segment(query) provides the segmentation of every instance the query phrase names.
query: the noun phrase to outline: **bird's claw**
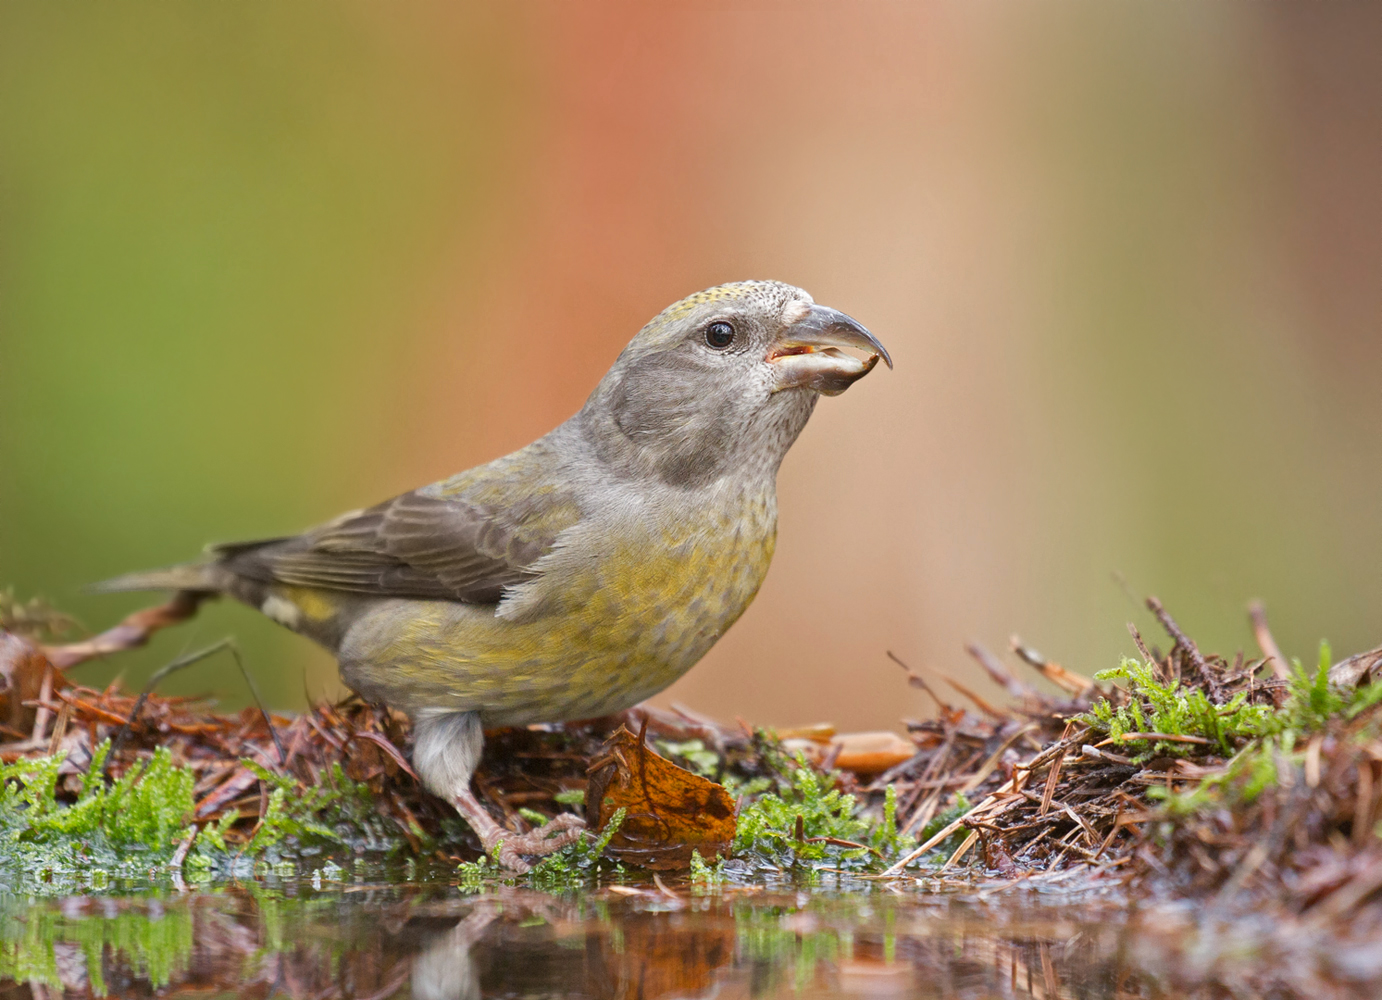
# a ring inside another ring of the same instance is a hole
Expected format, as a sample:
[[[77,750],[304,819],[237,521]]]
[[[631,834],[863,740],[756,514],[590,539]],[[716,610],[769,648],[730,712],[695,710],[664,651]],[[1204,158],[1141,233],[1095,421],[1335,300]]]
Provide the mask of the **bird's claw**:
[[[494,856],[503,867],[520,874],[528,873],[532,867],[522,856],[548,856],[577,841],[583,836],[585,825],[581,817],[570,813],[562,813],[541,827],[524,834],[513,834],[507,831],[501,831],[489,842],[485,844],[486,851]]]

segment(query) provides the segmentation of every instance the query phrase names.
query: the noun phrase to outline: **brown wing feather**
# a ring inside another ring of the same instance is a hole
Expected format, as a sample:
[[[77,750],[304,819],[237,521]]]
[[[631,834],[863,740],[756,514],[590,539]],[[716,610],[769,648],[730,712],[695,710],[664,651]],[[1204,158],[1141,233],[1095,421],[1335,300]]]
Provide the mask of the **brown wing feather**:
[[[414,491],[295,537],[219,548],[223,565],[238,575],[260,581],[350,591],[369,595],[446,599],[475,603],[495,603],[501,598],[503,589],[536,577],[530,566],[552,545],[560,519],[522,517],[519,512],[491,508],[460,499]],[[547,521],[546,531],[534,530],[530,520]]]

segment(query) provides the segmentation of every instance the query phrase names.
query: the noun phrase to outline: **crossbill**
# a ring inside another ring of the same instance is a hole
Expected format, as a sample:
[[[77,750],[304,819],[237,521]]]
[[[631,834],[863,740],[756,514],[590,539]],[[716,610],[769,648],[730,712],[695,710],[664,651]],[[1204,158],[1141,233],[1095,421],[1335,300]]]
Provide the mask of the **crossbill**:
[[[525,871],[524,855],[548,854],[580,836],[578,818],[568,814],[522,836],[501,828],[470,791],[486,728],[595,717],[627,709],[671,684],[697,662],[748,607],[764,578],[776,544],[776,471],[822,395],[838,395],[889,355],[861,324],[785,283],[748,280],[701,291],[665,309],[633,338],[577,414],[545,436],[512,454],[293,536],[210,547],[201,561],[122,577],[102,585],[107,590],[165,589],[234,597],[335,654],[345,683],[364,697],[409,713],[414,722],[413,765],[424,785],[453,804],[504,865]]]

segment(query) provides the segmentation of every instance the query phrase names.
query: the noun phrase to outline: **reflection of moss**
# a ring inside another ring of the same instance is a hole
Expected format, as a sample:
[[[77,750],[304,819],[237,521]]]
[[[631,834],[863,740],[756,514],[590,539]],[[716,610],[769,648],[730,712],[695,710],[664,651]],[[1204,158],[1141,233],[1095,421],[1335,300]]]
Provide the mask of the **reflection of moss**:
[[[792,973],[794,990],[800,991],[811,983],[820,964],[837,962],[842,950],[841,932],[836,927],[825,925],[812,927],[814,914],[809,909],[795,910],[783,907],[756,907],[749,904],[735,907],[736,943],[740,958],[761,965],[769,981],[758,984],[769,990],[777,984],[774,980],[789,968]]]
[[[786,984],[796,993],[808,989],[824,967],[841,965],[861,957],[891,966],[897,959],[897,917],[899,912],[916,914],[916,900],[869,892],[840,895],[817,895],[791,905],[767,905],[757,900],[737,900],[732,907],[738,961],[754,964],[755,995],[775,995]]]
[[[121,993],[120,981],[142,980],[155,990],[195,981],[231,991],[249,990],[267,970],[271,981],[279,974],[274,958],[289,955],[305,975],[331,978],[374,967],[379,956],[369,950],[380,945],[378,898],[372,893],[346,896],[338,890],[316,893],[301,883],[278,886],[260,880],[243,882],[243,891],[152,894],[130,897],[39,899],[0,892],[0,984],[30,982],[81,993],[85,981],[94,997]],[[399,876],[370,866],[372,878]],[[363,952],[366,956],[361,965],[352,966]],[[379,897],[397,898],[385,889]]]
[[[70,916],[57,907],[23,904],[11,899],[8,903],[0,902],[0,980],[27,981],[62,989],[64,977],[70,987],[74,976],[85,976],[95,997],[107,995],[102,963],[108,951],[128,962],[134,974],[160,989],[186,968],[193,948],[193,914],[185,907],[164,908],[153,901],[141,909],[124,908],[114,915]],[[82,958],[81,966],[74,969],[69,961],[59,973],[58,945],[72,943]]]

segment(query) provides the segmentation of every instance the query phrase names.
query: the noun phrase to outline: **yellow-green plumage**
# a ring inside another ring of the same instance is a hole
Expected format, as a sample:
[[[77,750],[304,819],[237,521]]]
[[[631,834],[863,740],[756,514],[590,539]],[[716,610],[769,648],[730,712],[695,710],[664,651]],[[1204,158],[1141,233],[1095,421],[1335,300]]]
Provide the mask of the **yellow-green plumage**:
[[[490,610],[447,602],[383,601],[363,614],[347,634],[343,676],[351,687],[411,710],[426,706],[479,711],[486,726],[594,717],[629,707],[669,685],[693,665],[747,608],[766,574],[775,543],[775,504],[762,493],[674,527],[639,526],[631,529],[596,563],[561,574],[561,592],[552,596],[541,615],[509,621]]]

